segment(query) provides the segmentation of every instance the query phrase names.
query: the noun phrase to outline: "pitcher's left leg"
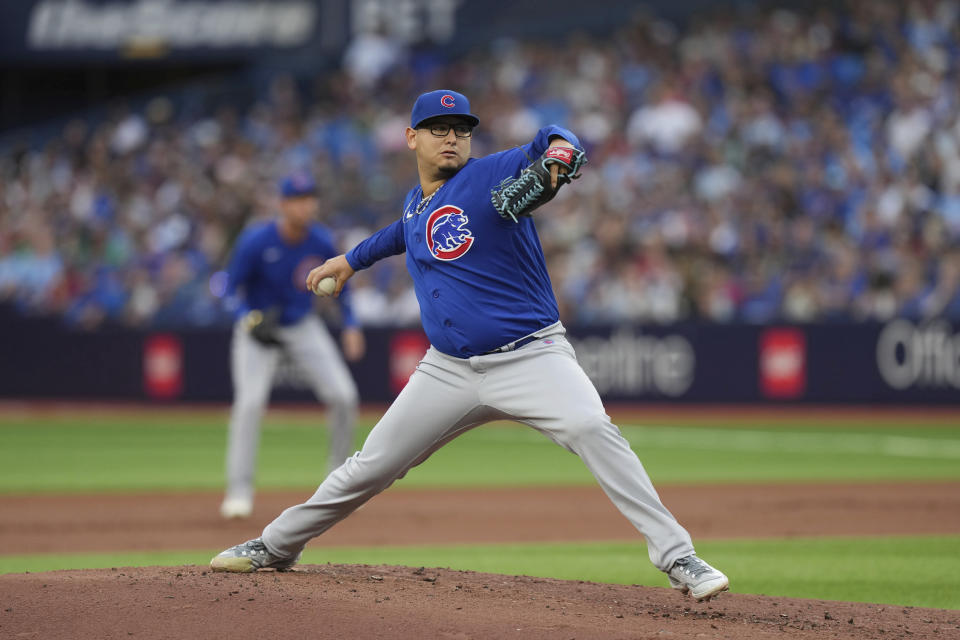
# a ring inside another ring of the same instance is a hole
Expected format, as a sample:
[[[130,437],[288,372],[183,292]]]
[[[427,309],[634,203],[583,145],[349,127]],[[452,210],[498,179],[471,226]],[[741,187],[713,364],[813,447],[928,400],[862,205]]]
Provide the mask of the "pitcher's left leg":
[[[572,348],[563,336],[551,336],[553,344],[538,342],[515,352],[498,356],[511,362],[492,366],[487,373],[491,398],[483,397],[484,402],[543,432],[556,442],[579,456],[620,511],[646,538],[650,560],[657,568],[667,571],[677,559],[694,553],[694,548],[689,534],[662,503],[641,462],[606,413],[596,389],[576,360]]]

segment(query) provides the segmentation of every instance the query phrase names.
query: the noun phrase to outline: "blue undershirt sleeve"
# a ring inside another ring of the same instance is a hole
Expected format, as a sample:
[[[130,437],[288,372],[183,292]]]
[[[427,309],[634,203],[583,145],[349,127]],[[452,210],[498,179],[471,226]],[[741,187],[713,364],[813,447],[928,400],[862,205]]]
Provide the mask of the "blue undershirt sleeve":
[[[345,254],[348,264],[356,271],[370,267],[376,262],[384,258],[404,253],[406,249],[403,232],[402,221],[398,220],[371,235]]]
[[[543,154],[549,146],[550,141],[555,137],[559,137],[569,142],[582,151],[584,150],[577,136],[565,128],[555,125],[549,125],[540,129],[532,142],[528,145],[529,149],[528,153],[535,159]]]
[[[249,312],[250,308],[245,298],[239,290],[245,286],[254,265],[255,253],[247,233],[243,233],[237,241],[227,269],[227,283],[223,298],[227,309],[233,312],[235,317],[239,318]]]
[[[540,129],[532,141],[524,145],[495,153],[479,161],[493,163],[492,173],[499,179],[510,176],[517,177],[522,170],[529,166],[543,154],[549,146],[552,138],[559,137],[569,142],[582,151],[584,150],[577,136],[565,128],[554,125],[549,125]]]

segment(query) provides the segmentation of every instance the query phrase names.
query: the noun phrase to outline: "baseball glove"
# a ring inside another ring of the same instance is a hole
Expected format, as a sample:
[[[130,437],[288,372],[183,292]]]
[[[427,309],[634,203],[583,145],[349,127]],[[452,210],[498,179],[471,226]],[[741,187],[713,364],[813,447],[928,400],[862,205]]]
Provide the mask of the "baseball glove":
[[[579,170],[586,161],[585,153],[573,147],[555,146],[547,149],[540,158],[534,161],[520,173],[519,177],[507,177],[491,193],[493,206],[503,218],[518,222],[518,216],[530,216],[537,208],[551,200],[556,194],[560,187],[579,177]],[[550,168],[554,163],[568,171],[558,175],[556,188],[551,188],[551,173]]]
[[[256,309],[252,310],[243,318],[247,329],[252,337],[265,346],[274,347],[282,345],[277,333],[279,325],[280,307],[273,307],[264,312]]]

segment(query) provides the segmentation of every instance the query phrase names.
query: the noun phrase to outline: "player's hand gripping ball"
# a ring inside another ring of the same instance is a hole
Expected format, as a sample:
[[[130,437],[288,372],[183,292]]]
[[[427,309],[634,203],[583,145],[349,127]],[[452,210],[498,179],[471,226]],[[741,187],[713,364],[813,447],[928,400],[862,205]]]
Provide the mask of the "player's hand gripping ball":
[[[319,281],[314,289],[314,293],[318,296],[329,296],[336,290],[337,281],[334,277],[328,276]]]

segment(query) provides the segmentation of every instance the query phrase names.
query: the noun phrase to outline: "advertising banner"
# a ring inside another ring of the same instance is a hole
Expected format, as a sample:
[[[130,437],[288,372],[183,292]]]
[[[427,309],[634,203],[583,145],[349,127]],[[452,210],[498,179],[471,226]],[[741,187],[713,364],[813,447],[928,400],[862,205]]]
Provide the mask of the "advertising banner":
[[[572,31],[609,30],[611,25],[625,25],[640,9],[679,19],[700,7],[709,7],[711,0],[690,0],[680,4],[666,0],[650,0],[642,5],[618,0],[595,0],[588,6],[574,0],[553,0],[546,19],[543,3],[533,0],[516,1],[418,0],[21,0],[2,3],[0,19],[0,60],[36,63],[123,63],[154,59],[189,61],[236,60],[261,61],[265,58],[303,54],[340,56],[349,43],[364,36],[383,37],[402,47],[430,45],[452,55],[499,40],[517,38],[558,36]]]
[[[0,23],[0,57],[6,61],[83,63],[159,59],[232,59],[252,58],[272,52],[293,52],[316,43],[321,32],[322,4],[311,0],[28,0],[4,3]],[[333,44],[342,48],[345,40]]]
[[[916,323],[901,319],[884,324],[847,324],[784,326],[682,324],[661,326],[572,327],[567,333],[583,367],[605,401],[654,403],[861,404],[901,404],[960,405],[960,327],[947,322]],[[6,331],[0,333],[0,399],[48,398],[182,402],[229,402],[232,390],[229,367],[230,329],[213,329],[163,333],[118,329],[90,333],[67,330],[56,322],[2,317]],[[361,361],[350,365],[364,402],[392,402],[429,346],[421,330],[370,329],[366,331],[368,351]],[[315,401],[302,376],[291,361],[283,360],[275,377],[272,398],[277,401]]]

